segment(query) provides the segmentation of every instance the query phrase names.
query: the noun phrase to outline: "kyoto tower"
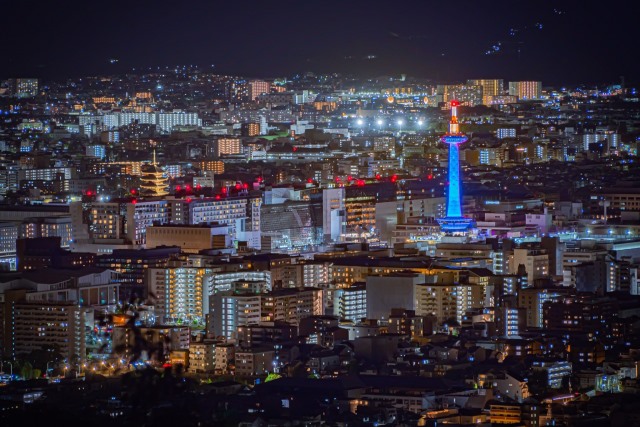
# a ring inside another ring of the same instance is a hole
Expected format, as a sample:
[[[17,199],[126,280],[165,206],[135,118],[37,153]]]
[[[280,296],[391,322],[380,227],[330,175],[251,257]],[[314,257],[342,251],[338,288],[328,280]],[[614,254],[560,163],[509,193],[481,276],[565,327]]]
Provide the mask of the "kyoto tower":
[[[446,217],[437,219],[442,231],[449,233],[462,233],[467,231],[472,225],[473,221],[462,216],[460,180],[459,145],[469,140],[464,134],[460,133],[457,117],[457,107],[460,105],[458,101],[451,101],[451,112],[452,116],[449,126],[449,132],[442,137],[442,142],[449,145],[448,168],[448,185],[446,211]]]

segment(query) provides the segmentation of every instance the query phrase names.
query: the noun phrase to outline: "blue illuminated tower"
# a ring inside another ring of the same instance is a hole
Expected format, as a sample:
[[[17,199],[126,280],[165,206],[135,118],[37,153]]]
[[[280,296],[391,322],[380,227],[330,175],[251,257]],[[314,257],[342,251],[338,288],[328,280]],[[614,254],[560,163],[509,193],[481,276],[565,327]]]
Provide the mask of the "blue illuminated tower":
[[[448,168],[448,176],[447,207],[446,217],[437,220],[440,225],[442,230],[449,233],[459,233],[466,232],[472,225],[472,219],[462,217],[460,178],[459,151],[459,145],[469,140],[464,134],[460,133],[457,117],[457,108],[459,105],[459,101],[451,101],[452,115],[449,127],[449,132],[441,138],[444,143],[449,145]]]

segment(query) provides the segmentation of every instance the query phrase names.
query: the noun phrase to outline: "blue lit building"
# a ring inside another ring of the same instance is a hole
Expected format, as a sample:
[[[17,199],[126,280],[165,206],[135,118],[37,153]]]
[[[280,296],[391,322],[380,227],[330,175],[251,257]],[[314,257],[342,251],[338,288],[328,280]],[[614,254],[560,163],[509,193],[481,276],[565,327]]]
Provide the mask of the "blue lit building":
[[[448,179],[447,204],[446,217],[438,219],[442,231],[449,233],[463,233],[473,226],[473,220],[462,216],[460,178],[459,145],[469,140],[464,134],[460,133],[457,117],[457,108],[459,105],[459,101],[451,101],[452,115],[449,127],[449,132],[443,136],[442,141],[449,146],[448,169]]]

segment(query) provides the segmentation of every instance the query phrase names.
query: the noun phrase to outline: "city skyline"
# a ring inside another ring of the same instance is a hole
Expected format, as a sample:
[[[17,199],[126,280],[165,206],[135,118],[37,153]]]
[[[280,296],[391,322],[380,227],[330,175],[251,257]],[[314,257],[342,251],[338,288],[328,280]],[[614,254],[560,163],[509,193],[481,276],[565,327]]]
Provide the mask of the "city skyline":
[[[0,426],[33,426],[45,420],[59,426],[172,426],[196,427],[289,425],[375,427],[495,426],[633,427],[640,418],[640,84],[635,39],[628,35],[634,17],[616,0],[604,5],[589,1],[405,1],[376,5],[361,1],[203,2],[115,1],[94,5],[61,2],[12,2],[2,9],[0,84]]]

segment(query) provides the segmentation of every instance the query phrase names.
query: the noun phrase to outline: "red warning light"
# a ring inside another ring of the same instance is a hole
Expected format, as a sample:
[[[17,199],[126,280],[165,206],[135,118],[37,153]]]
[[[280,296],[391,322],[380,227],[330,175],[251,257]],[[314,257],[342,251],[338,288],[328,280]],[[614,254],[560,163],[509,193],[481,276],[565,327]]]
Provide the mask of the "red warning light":
[[[361,179],[359,179],[356,181],[356,185],[360,187],[366,186],[365,185],[365,181]]]
[[[188,197],[186,200],[187,203],[190,203],[192,200],[192,198]]]
[[[243,189],[247,189],[249,188],[248,183],[243,183]]]
[[[377,179],[375,180],[380,180],[381,179],[381,175],[380,174],[376,174],[375,178]]]
[[[312,178],[308,178],[307,181],[307,183],[313,183],[314,182]]]
[[[340,177],[336,177],[335,180],[336,182],[340,182],[341,180],[341,178]]]
[[[197,190],[201,190],[202,187],[201,184],[197,184],[196,187]]]
[[[238,182],[235,186],[236,191],[237,190],[240,190],[241,188],[241,186]]]
[[[349,180],[347,181],[352,181],[353,179],[353,178],[350,174],[347,179]]]
[[[221,195],[219,194],[217,195],[216,195],[215,199],[218,200],[222,199],[221,198]]]
[[[137,191],[136,190],[135,188],[132,188],[130,191],[131,194],[135,195]]]
[[[262,177],[258,177],[257,180],[257,182],[261,183],[263,180],[263,178]]]
[[[430,173],[427,177],[428,180],[432,180],[433,179],[433,175],[431,174]]]
[[[190,191],[191,190],[191,186],[190,185],[186,185],[185,187],[186,191]]]
[[[299,148],[294,146],[293,148],[293,152],[296,152],[298,149]]]
[[[398,178],[397,175],[393,174],[395,175],[392,175],[391,180],[391,182],[395,183],[396,182]]]
[[[227,191],[228,191],[226,187],[222,187],[222,193],[227,193]]]
[[[460,102],[456,100],[452,100],[450,104],[451,104],[452,107],[456,107],[460,106]]]
[[[133,204],[137,204],[137,199],[134,199],[130,202]]]
[[[181,191],[182,187],[180,185],[176,185],[176,188],[175,186],[176,191]]]

